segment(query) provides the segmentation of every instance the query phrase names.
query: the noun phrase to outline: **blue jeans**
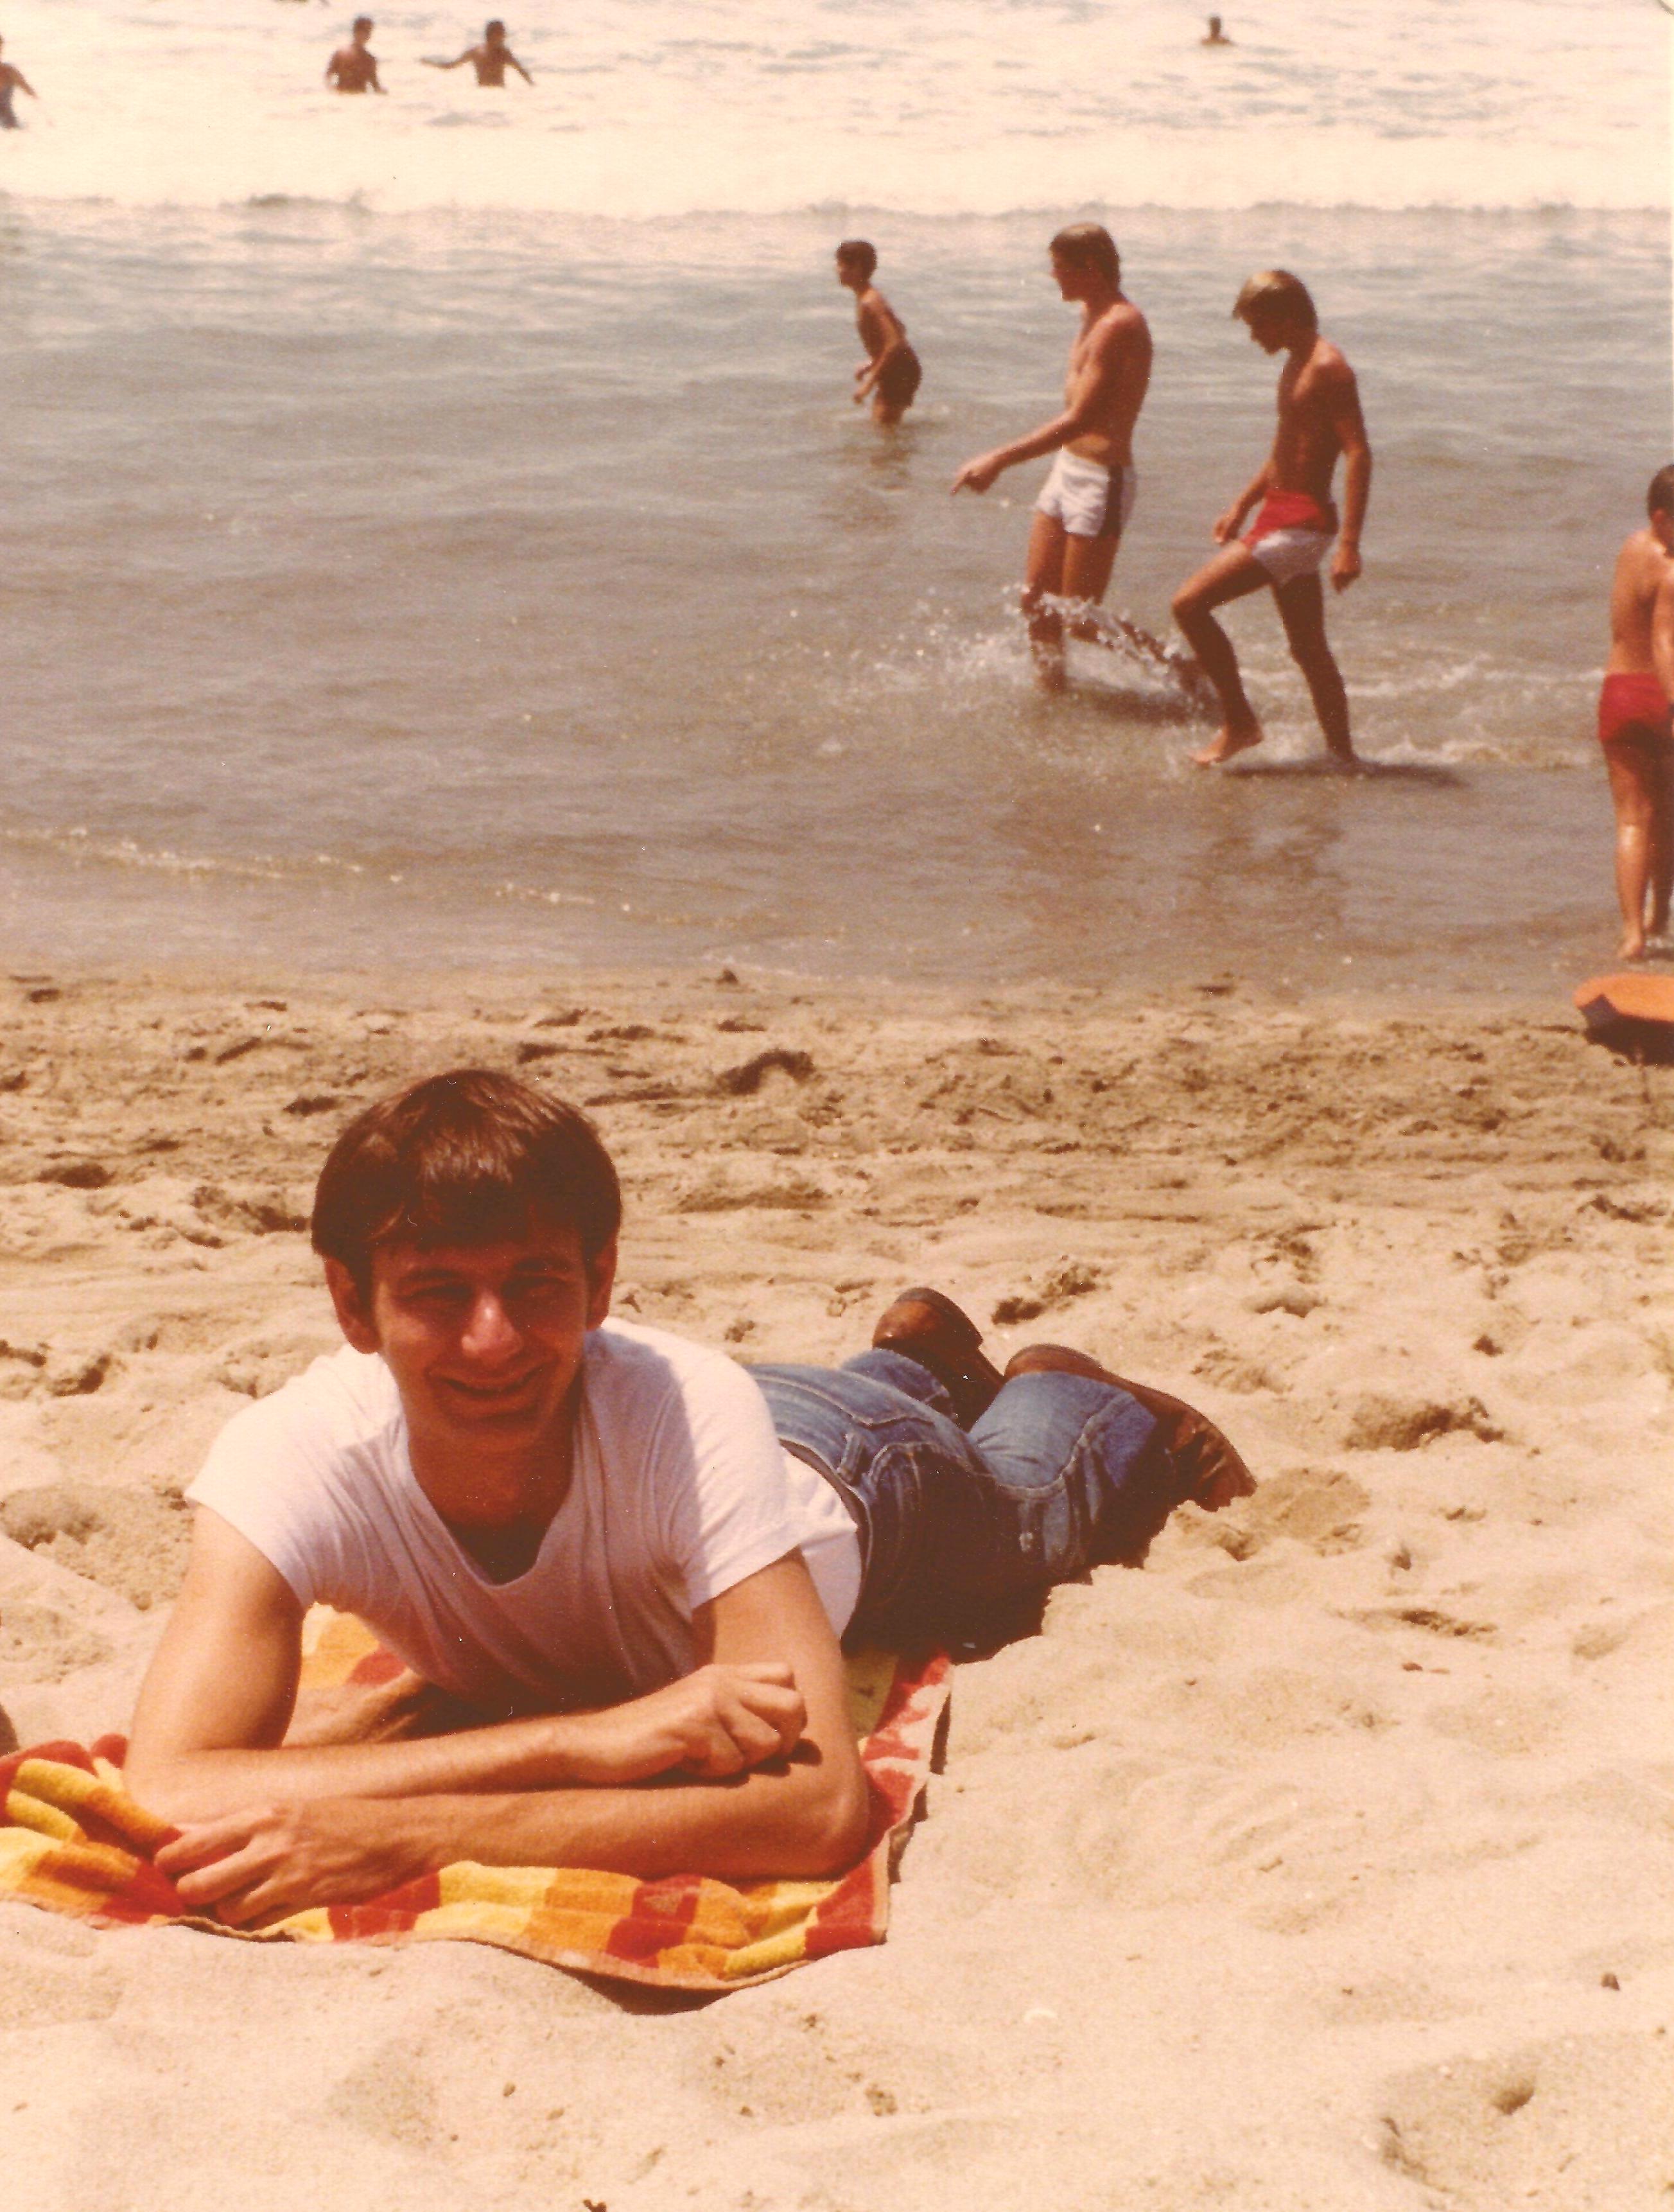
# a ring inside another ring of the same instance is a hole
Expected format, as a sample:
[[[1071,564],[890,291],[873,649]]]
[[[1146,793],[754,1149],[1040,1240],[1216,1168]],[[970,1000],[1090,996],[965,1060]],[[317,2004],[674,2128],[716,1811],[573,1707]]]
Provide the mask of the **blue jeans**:
[[[1179,1498],[1179,1483],[1152,1415],[1121,1389],[1062,1372],[1029,1373],[1008,1381],[967,1432],[955,1424],[945,1390],[927,1370],[900,1353],[873,1348],[835,1370],[776,1364],[753,1367],[784,1445],[821,1471],[844,1495],[859,1526],[864,1577],[853,1627],[888,1636],[973,1632],[1097,1564],[1137,1561]]]

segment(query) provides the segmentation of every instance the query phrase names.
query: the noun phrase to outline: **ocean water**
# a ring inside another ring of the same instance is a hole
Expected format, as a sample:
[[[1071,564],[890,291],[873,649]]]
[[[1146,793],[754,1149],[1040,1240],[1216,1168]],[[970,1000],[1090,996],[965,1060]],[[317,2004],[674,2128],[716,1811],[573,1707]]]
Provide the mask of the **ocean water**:
[[[1237,46],[1205,54],[1191,9],[998,0],[704,5],[643,0],[507,19],[537,85],[495,94],[416,66],[478,27],[433,9],[379,15],[386,101],[332,99],[318,79],[349,14],[275,0],[25,0],[7,12],[6,49],[44,97],[0,147],[0,384],[9,438],[1,530],[7,747],[0,791],[0,909],[13,965],[95,959],[429,968],[745,962],[799,971],[974,981],[1246,974],[1301,987],[1549,990],[1609,963],[1610,814],[1590,727],[1610,561],[1671,444],[1668,19],[1648,0],[1222,8]],[[1271,434],[1273,370],[1227,313],[1252,267],[1295,266],[1359,369],[1378,460],[1364,579],[1331,611],[1370,778],[1317,775],[1317,738],[1265,597],[1230,615],[1270,742],[1240,773],[1206,777],[1186,762],[1203,730],[1146,668],[1082,651],[1068,698],[1035,695],[1014,608],[1036,466],[977,499],[946,495],[957,462],[1052,411],[1072,321],[1045,273],[1051,229],[1083,213],[1109,221],[1158,349],[1137,447],[1143,491],[1110,599],[1153,629]],[[882,436],[846,398],[857,347],[829,248],[864,231],[927,368],[903,431]]]

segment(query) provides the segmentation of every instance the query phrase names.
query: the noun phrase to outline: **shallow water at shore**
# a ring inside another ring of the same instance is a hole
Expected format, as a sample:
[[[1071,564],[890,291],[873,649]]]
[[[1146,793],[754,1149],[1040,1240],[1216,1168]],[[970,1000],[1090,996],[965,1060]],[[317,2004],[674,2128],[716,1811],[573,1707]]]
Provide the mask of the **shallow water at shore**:
[[[1153,629],[1269,434],[1273,371],[1226,316],[1241,274],[1264,260],[1303,267],[1361,372],[1379,459],[1366,578],[1331,614],[1372,776],[1323,778],[1305,700],[1265,599],[1232,616],[1270,743],[1234,775],[1205,778],[1186,763],[1203,732],[1145,671],[1089,652],[1067,700],[1035,696],[1011,605],[1038,468],[1020,469],[981,501],[945,494],[959,459],[1037,419],[1053,399],[1069,320],[1043,272],[1041,218],[889,224],[884,276],[929,364],[922,400],[901,435],[881,438],[844,400],[854,341],[828,264],[834,218],[633,225],[284,207],[165,214],[12,206],[0,234],[0,286],[16,337],[0,380],[19,439],[0,538],[9,583],[9,766],[0,804],[0,903],[15,963],[145,957],[436,967],[738,960],[800,971],[993,981],[1233,971],[1292,982],[1544,989],[1608,960],[1609,810],[1589,729],[1609,564],[1667,435],[1666,225],[1633,213],[1139,212],[1112,217],[1158,340],[1158,370],[1138,439],[1142,498],[1110,597]]]

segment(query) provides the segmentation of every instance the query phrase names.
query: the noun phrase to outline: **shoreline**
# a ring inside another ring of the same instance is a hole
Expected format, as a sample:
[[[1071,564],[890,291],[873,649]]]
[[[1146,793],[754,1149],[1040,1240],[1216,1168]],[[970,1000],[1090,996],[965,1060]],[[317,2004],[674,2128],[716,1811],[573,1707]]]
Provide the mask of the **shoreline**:
[[[936,1281],[973,1312],[996,1357],[1051,1336],[1202,1405],[1251,1461],[1259,1492],[1222,1516],[1178,1513],[1141,1573],[1110,1569],[1054,1595],[1040,1635],[956,1671],[949,1758],[901,1866],[889,1941],[698,2009],[661,2006],[469,1945],[312,1951],[215,1942],[190,1931],[101,1932],[20,1906],[0,1908],[0,2059],[11,2094],[8,2164],[39,2193],[103,2181],[131,2212],[157,2212],[208,2176],[235,2206],[494,2203],[839,2212],[1015,2212],[1018,2205],[1408,2204],[1651,2207],[1666,2175],[1653,2121],[1674,2081],[1674,1927],[1646,1900],[1665,1895],[1673,1357],[1661,1293],[1674,1243],[1674,1071],[1615,1062],[1566,1008],[1285,1003],[1245,989],[940,993],[581,972],[531,981],[342,977],[329,991],[262,963],[239,988],[173,972],[0,983],[0,1705],[23,1741],[118,1729],[180,1571],[180,1492],[221,1421],[336,1340],[301,1224],[325,1145],[354,1107],[412,1074],[474,1059],[519,1068],[589,1105],[618,1157],[628,1202],[618,1310],[748,1357],[840,1360],[906,1282]]]

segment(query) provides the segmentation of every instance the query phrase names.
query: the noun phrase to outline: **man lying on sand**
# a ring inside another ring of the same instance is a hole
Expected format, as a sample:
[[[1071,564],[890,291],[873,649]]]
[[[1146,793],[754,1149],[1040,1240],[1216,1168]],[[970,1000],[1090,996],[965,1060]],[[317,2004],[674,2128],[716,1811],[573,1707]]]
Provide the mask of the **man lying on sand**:
[[[1610,599],[1611,641],[1598,708],[1598,732],[1607,768],[1616,817],[1616,880],[1623,926],[1617,957],[1643,958],[1650,940],[1666,937],[1674,877],[1674,737],[1671,737],[1670,705],[1674,691],[1674,464],[1658,471],[1647,494],[1648,524],[1627,538],[1617,557]]]
[[[1102,644],[1113,641],[1096,610],[1107,587],[1137,490],[1131,435],[1149,386],[1152,342],[1144,316],[1121,291],[1119,255],[1109,232],[1096,223],[1077,223],[1059,231],[1050,242],[1051,270],[1064,299],[1080,307],[1080,325],[1070,350],[1064,410],[1037,430],[962,465],[951,488],[983,493],[1010,467],[1050,453],[1057,455],[1035,505],[1027,556],[1023,604],[1038,678],[1046,690],[1062,690],[1065,683],[1063,599],[1079,604],[1070,627],[1074,636]]]
[[[1232,642],[1213,617],[1214,609],[1267,586],[1273,588],[1292,655],[1305,676],[1331,756],[1347,765],[1354,761],[1345,688],[1325,636],[1319,568],[1336,538],[1331,575],[1334,590],[1345,590],[1362,573],[1360,542],[1369,494],[1373,459],[1353,373],[1342,352],[1319,333],[1313,298],[1295,275],[1277,270],[1254,276],[1243,286],[1233,311],[1265,352],[1288,356],[1278,385],[1277,434],[1270,455],[1239,498],[1213,525],[1214,539],[1225,549],[1180,587],[1173,602],[1174,616],[1221,700],[1224,723],[1210,745],[1192,756],[1199,765],[1216,766],[1261,743],[1263,732],[1245,695]],[[1346,459],[1344,514],[1340,526],[1331,493],[1338,454]],[[1238,536],[1246,515],[1260,505],[1246,536]]]
[[[347,1346],[230,1422],[190,1494],[198,1509],[187,1578],[140,1694],[126,1774],[131,1792],[183,1829],[158,1857],[190,1904],[240,1926],[308,1905],[370,1896],[450,1862],[588,1865],[643,1875],[824,1875],[853,1863],[868,1827],[866,1793],[848,1720],[839,1637],[1003,1632],[1016,1606],[1101,1562],[1137,1562],[1173,1507],[1187,1498],[1214,1510],[1253,1486],[1222,1433],[1189,1408],[1054,1346],[1020,1352],[1002,1377],[982,1357],[976,1327],[936,1292],[907,1292],[884,1314],[870,1350],[840,1369],[738,1365],[673,1335],[609,1318],[622,1204],[613,1164],[579,1112],[499,1073],[467,1070],[431,1079],[368,1108],[337,1139],[318,1183],[312,1232]],[[361,1615],[412,1670],[408,1680],[337,1711],[296,1714],[302,1620],[316,1601]],[[470,1708],[471,1725],[438,1734],[440,1701]]]
[[[532,86],[535,81],[508,46],[504,22],[495,18],[486,24],[482,44],[468,49],[452,62],[424,57],[424,65],[441,70],[452,70],[469,63],[473,66],[478,88],[504,88],[507,65]]]
[[[369,49],[369,40],[374,27],[372,18],[361,16],[355,18],[351,27],[351,43],[335,51],[324,71],[324,82],[343,94],[362,94],[370,90],[383,95],[385,91],[378,76],[378,62]]]

